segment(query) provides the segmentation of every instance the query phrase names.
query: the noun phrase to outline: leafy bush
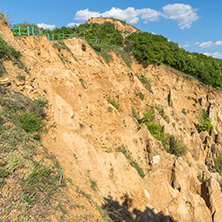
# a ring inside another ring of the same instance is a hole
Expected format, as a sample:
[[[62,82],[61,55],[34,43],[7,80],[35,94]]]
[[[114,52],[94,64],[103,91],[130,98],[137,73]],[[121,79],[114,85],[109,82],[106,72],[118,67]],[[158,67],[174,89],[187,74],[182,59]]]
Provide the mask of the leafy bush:
[[[142,33],[133,33],[125,38],[125,49],[132,53],[137,60],[145,66],[146,66],[152,63],[163,63],[172,67],[187,74],[200,80],[205,84],[212,86],[216,88],[222,88],[222,74],[221,76],[222,68],[222,60],[217,59],[210,56],[209,57],[203,54],[193,53],[186,51],[182,48],[180,48],[178,44],[171,41],[170,42],[164,37],[160,35],[156,35],[151,33],[144,32]]]
[[[143,75],[140,75],[136,74],[137,77],[148,91],[153,94],[153,92],[151,88],[150,81],[146,79],[147,78]]]
[[[199,131],[208,131],[210,134],[213,128],[213,126],[211,122],[211,118],[209,116],[208,112],[206,110],[202,110],[202,111],[199,121],[200,122],[198,126],[197,127]]]
[[[161,125],[154,122],[155,116],[154,111],[155,110],[151,109],[146,113],[144,113],[144,117],[140,120],[140,123],[145,124],[147,128],[150,132],[153,137],[158,140],[161,141],[163,146],[166,151],[177,156],[180,156],[186,153],[187,149],[187,147],[178,139],[175,136],[164,133],[163,128]]]
[[[165,114],[164,109],[161,105],[155,105],[155,107],[156,109],[166,122],[169,123],[169,119],[167,115]]]
[[[21,53],[17,51],[13,48],[9,46],[8,45],[1,36],[0,38],[0,59],[7,59],[11,60],[9,59],[19,60],[21,56]]]
[[[215,168],[217,172],[221,175],[222,175],[222,154],[220,153],[216,158],[214,161],[215,163]]]
[[[136,161],[132,159],[130,152],[127,150],[126,149],[124,146],[125,145],[121,145],[121,146],[117,148],[117,152],[122,152],[124,155],[129,161],[131,166],[135,168],[142,179],[143,177],[144,179],[145,174],[144,174],[143,170]]]
[[[27,132],[36,132],[41,131],[41,130],[45,125],[44,121],[42,119],[31,113],[23,113],[19,115],[19,120],[21,124],[21,127]]]
[[[112,105],[119,111],[120,104],[117,103],[117,101],[116,103],[114,99],[112,99],[108,98],[107,101],[108,102]]]
[[[86,51],[86,45],[84,44],[82,44],[82,50],[85,51]]]
[[[183,141],[181,141],[174,136],[173,135],[165,134],[162,142],[165,150],[170,153],[175,155],[178,156],[184,155],[187,151],[187,147],[181,142]]]
[[[101,52],[101,47],[99,45],[90,43],[89,45],[97,52]]]

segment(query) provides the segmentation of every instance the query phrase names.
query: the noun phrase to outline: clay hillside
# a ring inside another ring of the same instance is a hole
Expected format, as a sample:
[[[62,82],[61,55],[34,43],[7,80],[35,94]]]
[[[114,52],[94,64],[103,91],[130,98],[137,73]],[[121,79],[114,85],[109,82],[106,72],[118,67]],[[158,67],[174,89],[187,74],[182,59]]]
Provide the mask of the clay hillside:
[[[109,22],[115,25],[115,28],[120,31],[124,33],[129,33],[141,31],[136,28],[130,25],[129,25],[125,22],[117,19],[111,18],[91,18],[87,20],[88,25],[89,24],[92,23],[103,24],[105,22]]]
[[[108,45],[88,44],[86,40],[79,38],[72,38],[60,41],[49,41],[46,36],[14,36],[5,20],[1,17],[0,26],[0,136],[0,221],[85,221],[95,222],[104,221],[173,222],[222,222],[222,195],[221,191],[222,181],[221,175],[222,171],[222,91],[207,85],[160,62],[143,63],[127,51],[117,49]]]

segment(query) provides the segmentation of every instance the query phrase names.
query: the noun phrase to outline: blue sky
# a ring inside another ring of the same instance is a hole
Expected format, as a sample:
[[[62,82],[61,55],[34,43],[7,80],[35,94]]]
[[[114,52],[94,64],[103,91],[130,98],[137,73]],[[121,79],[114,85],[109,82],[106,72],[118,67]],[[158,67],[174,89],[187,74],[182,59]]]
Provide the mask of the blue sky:
[[[15,24],[25,22],[39,24],[39,26],[52,28],[65,26],[74,24],[83,23],[90,17],[102,16],[107,17],[113,17],[124,20],[143,31],[159,34],[175,42],[188,51],[203,53],[222,59],[222,0],[183,0],[179,1],[165,0],[99,0],[95,1],[91,0],[34,0],[2,0],[0,10],[3,13],[9,13],[13,21],[10,23]]]

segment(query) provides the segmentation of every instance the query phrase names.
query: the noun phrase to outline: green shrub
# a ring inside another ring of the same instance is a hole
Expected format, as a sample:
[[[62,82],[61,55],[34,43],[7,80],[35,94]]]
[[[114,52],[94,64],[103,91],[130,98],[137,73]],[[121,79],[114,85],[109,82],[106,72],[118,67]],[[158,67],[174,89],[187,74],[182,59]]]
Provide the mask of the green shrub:
[[[145,176],[145,175],[142,168],[140,167],[136,161],[132,160],[130,161],[130,165],[136,169],[141,178],[144,178]]]
[[[179,157],[179,156],[183,155],[187,152],[187,148],[179,139],[172,135],[166,134],[165,133],[164,138],[162,142],[165,150],[171,154],[173,154]]]
[[[163,146],[166,151],[177,156],[179,156],[184,155],[187,151],[187,147],[178,139],[175,136],[167,134],[164,133],[163,128],[162,126],[154,122],[153,122],[155,118],[154,110],[150,109],[147,113],[144,113],[144,117],[141,122],[145,124],[147,128],[150,132],[153,137],[158,140],[161,141]]]
[[[20,59],[21,55],[21,53],[17,51],[13,48],[9,46],[8,45],[1,36],[0,38],[0,59],[3,59],[14,60],[15,62]]]
[[[148,91],[153,94],[153,90],[152,92],[150,81],[146,79],[147,78],[143,75],[140,75],[136,74],[137,77]]]
[[[41,131],[41,130],[45,125],[44,121],[40,118],[35,115],[34,115],[31,113],[23,113],[19,115],[19,120],[21,124],[21,127],[27,132],[36,132]]]
[[[185,108],[183,108],[182,111],[182,112],[185,116],[187,113]]]
[[[84,44],[82,44],[82,50],[85,51],[86,51],[86,45]]]
[[[132,159],[130,152],[126,149],[124,145],[121,145],[121,146],[117,148],[117,152],[122,152],[126,158],[127,159],[129,160],[131,166],[135,168],[142,179],[143,177],[144,179],[145,174],[144,174],[143,170],[136,161]]]
[[[215,168],[217,172],[221,175],[222,175],[222,154],[220,153],[216,158],[214,161],[215,163]]]
[[[140,91],[139,93],[139,97],[143,102],[144,98],[144,93],[143,95]]]
[[[162,128],[163,128],[162,126],[153,122],[145,122],[145,124],[147,127],[147,128],[150,132],[153,137],[161,141],[162,141],[164,137],[164,133]]]
[[[0,178],[5,178],[10,174],[9,171],[2,169],[0,169]]]
[[[116,103],[114,99],[112,99],[108,98],[107,101],[108,102],[112,105],[119,111],[120,104],[117,103],[117,101]]]
[[[155,105],[155,107],[156,109],[166,122],[169,123],[169,119],[167,115],[165,114],[164,109],[161,105]]]
[[[199,121],[199,125],[197,127],[200,132],[203,131],[208,131],[210,133],[212,132],[213,126],[211,122],[211,118],[209,116],[208,112],[206,110],[202,110],[202,111]]]
[[[101,52],[101,47],[98,45],[94,44],[90,44],[91,47],[97,52]]]

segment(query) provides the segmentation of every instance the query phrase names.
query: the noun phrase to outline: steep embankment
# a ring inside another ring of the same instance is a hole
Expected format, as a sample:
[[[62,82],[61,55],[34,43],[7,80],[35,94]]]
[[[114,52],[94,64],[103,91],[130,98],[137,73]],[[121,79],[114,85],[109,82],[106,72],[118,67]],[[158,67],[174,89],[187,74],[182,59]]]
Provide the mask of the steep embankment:
[[[86,205],[86,210],[82,215],[93,215],[85,220],[82,216],[82,221],[94,221],[99,217],[94,208],[95,204],[103,206],[114,221],[216,221],[221,221],[222,215],[222,195],[220,191],[221,181],[219,174],[208,172],[215,169],[214,160],[222,150],[222,105],[221,92],[201,84],[195,80],[191,80],[167,67],[152,65],[145,69],[134,61],[129,69],[117,54],[110,52],[113,59],[108,65],[103,58],[98,56],[86,42],[80,39],[70,39],[63,41],[68,48],[59,48],[53,42],[49,42],[45,37],[25,37],[14,39],[8,28],[1,24],[1,32],[6,40],[10,39],[10,43],[23,54],[22,62],[26,65],[29,74],[15,66],[9,61],[3,62],[11,82],[11,88],[20,91],[33,98],[45,97],[48,101],[47,114],[47,134],[42,135],[42,143],[50,152],[54,153],[60,162],[66,177],[70,178],[75,186],[70,186],[70,191],[74,196],[79,194],[76,186],[86,194],[91,194],[93,201],[90,199],[92,206]],[[151,113],[150,109],[154,110],[155,118],[154,122],[162,125],[164,133],[173,135],[185,143],[188,148],[187,152],[179,158],[166,152],[160,142],[152,136],[145,124],[141,124],[144,119],[144,113]],[[198,131],[199,117],[202,109],[208,110],[213,126],[212,133]],[[26,75],[25,81],[19,80],[17,75]],[[86,44],[86,51],[83,50],[82,44]],[[75,208],[75,212],[81,213],[80,209]]]
[[[138,29],[130,25],[126,24],[127,23],[116,19],[108,18],[90,18],[92,19],[88,19],[87,23],[92,23],[103,24],[105,22],[109,22],[115,25],[115,29],[123,32],[135,32],[139,31]]]

